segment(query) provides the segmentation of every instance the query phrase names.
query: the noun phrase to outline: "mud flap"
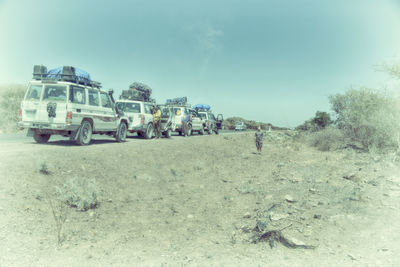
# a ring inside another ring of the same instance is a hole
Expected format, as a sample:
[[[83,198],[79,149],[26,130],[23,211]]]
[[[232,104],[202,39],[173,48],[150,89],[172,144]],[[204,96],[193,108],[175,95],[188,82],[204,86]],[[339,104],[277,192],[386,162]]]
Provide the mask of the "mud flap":
[[[33,137],[34,135],[34,130],[31,128],[30,127],[27,133],[27,137]]]
[[[74,141],[76,141],[78,138],[80,134],[81,129],[81,125],[77,130],[71,133],[69,140]]]

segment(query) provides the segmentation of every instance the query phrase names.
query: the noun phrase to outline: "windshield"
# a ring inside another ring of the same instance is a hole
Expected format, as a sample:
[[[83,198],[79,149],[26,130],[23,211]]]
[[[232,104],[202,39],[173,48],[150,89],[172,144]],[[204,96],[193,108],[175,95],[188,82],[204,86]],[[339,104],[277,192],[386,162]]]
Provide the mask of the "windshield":
[[[54,85],[46,85],[45,88],[43,98],[43,100],[54,101],[66,101],[66,95],[67,89],[66,91],[66,86]]]
[[[124,112],[140,113],[141,112],[140,108],[140,104],[138,103],[134,103],[118,102],[118,104],[117,105],[120,110],[124,110]]]
[[[39,100],[41,95],[43,85],[31,85],[29,88],[25,98],[25,100]]]
[[[202,113],[199,113],[199,115],[200,115],[202,119],[206,119],[206,114]]]

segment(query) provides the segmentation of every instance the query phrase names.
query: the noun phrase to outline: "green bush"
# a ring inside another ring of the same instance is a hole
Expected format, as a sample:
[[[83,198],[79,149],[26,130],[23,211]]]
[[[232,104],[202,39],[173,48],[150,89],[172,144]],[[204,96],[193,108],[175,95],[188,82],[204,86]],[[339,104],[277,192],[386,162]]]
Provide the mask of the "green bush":
[[[339,129],[342,129],[345,136],[362,145],[362,147],[368,150],[372,148],[381,150],[389,147],[398,146],[400,129],[400,115],[396,99],[382,93],[366,88],[352,89],[343,94],[337,94],[329,98],[333,110],[336,114],[337,118],[336,123]]]
[[[312,131],[312,132],[321,130],[332,124],[332,121],[330,115],[326,112],[317,111],[315,117],[311,119],[304,122],[303,124],[296,127],[297,130],[306,131]]]
[[[26,90],[26,86],[20,85],[2,85],[0,88],[0,132],[15,132],[17,129],[16,124],[18,120],[18,112],[20,108],[21,102],[24,96]]]
[[[98,203],[97,198],[97,193],[98,191],[95,179],[91,179],[89,180],[85,178],[73,177],[68,180],[63,186],[62,188],[57,188],[58,198],[67,204],[72,207],[76,207],[79,211],[85,211],[96,207]]]
[[[333,150],[338,149],[346,145],[345,137],[342,132],[342,131],[336,128],[332,127],[328,127],[323,130],[317,132],[311,133],[308,137],[309,142],[311,146],[313,146],[322,151],[329,151]]]

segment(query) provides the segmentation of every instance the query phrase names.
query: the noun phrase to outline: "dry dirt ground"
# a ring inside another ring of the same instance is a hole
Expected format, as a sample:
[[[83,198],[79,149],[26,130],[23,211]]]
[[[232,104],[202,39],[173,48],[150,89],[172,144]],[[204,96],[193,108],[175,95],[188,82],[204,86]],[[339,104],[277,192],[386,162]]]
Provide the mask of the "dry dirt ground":
[[[293,132],[272,132],[267,134],[262,155],[256,154],[252,133],[206,136],[152,140],[130,139],[122,145],[111,140],[98,141],[87,147],[75,146],[65,140],[42,145],[31,142],[0,144],[0,266],[257,266],[400,266],[400,189],[399,162],[388,156],[373,156],[350,149],[331,152],[318,151],[293,136]],[[57,245],[57,231],[49,201],[57,202],[55,186],[61,187],[71,176],[82,179],[95,178],[99,190],[97,207],[84,212],[68,207],[62,231],[63,241]],[[39,173],[39,161],[48,163],[50,175]]]

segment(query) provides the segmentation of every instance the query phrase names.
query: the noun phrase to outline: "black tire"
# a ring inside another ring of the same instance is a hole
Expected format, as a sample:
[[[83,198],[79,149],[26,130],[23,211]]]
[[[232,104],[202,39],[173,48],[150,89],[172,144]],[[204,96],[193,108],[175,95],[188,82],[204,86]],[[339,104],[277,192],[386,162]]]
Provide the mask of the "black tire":
[[[116,141],[119,142],[124,142],[126,141],[127,131],[127,127],[126,123],[123,122],[122,121],[118,127],[118,129],[116,135]]]
[[[35,132],[33,137],[36,142],[41,144],[46,143],[47,143],[50,138],[51,134],[42,134]]]
[[[200,135],[204,135],[205,132],[203,127],[199,132]]]
[[[183,133],[184,132],[180,131],[178,132],[181,137],[183,134]]]
[[[137,136],[139,137],[143,137],[145,135],[141,132],[137,132]]]
[[[78,138],[77,138],[76,142],[77,144],[82,146],[90,144],[92,135],[92,127],[91,123],[87,120],[84,120],[81,125]]]
[[[153,136],[154,132],[154,128],[152,124],[148,124],[148,126],[144,135],[145,139],[151,139]]]
[[[170,138],[172,134],[172,130],[170,129],[168,129],[165,133],[165,137],[168,138]]]

